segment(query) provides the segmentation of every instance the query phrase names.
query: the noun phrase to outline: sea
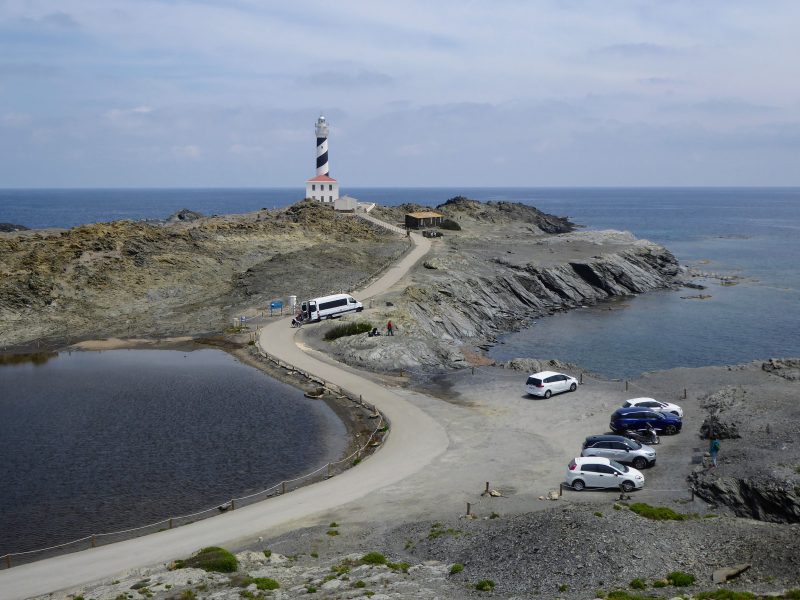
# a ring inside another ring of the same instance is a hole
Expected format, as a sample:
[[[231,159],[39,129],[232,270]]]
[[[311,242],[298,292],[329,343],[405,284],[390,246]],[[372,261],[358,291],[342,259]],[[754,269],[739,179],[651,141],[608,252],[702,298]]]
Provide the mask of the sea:
[[[314,468],[338,455],[346,433],[335,417],[250,368],[227,363],[230,357],[194,352],[161,359],[155,350],[64,354],[44,365],[0,366],[0,512],[0,554],[148,522],[181,510],[198,510],[228,498],[230,489],[243,493]],[[705,288],[655,291],[537,319],[529,328],[502,336],[488,354],[499,361],[517,357],[556,358],[610,378],[632,378],[646,371],[729,364],[800,354],[800,188],[351,188],[343,191],[360,200],[389,205],[408,203],[435,206],[458,194],[483,201],[521,202],[570,219],[584,229],[621,229],[666,246]],[[282,208],[303,197],[301,188],[262,189],[102,189],[0,190],[0,222],[39,228],[65,228],[120,219],[162,220],[184,207],[208,215]],[[185,385],[178,375],[198,378],[187,398],[178,393]],[[152,439],[149,449],[172,448],[146,457],[138,445]],[[735,285],[724,285],[720,277],[735,276]],[[203,380],[204,372],[220,375]],[[200,473],[195,482],[186,473]]]

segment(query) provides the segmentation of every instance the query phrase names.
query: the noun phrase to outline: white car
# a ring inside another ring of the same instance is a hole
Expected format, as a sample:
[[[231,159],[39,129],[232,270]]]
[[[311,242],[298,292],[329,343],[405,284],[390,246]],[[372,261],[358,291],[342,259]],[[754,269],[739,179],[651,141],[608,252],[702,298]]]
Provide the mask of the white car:
[[[586,488],[617,488],[627,492],[637,489],[641,489],[644,485],[644,476],[640,471],[604,457],[576,457],[569,463],[565,482],[578,492]]]
[[[647,408],[656,412],[660,412],[671,413],[679,417],[683,418],[683,411],[681,407],[671,403],[659,401],[652,398],[644,397],[627,400],[623,403],[622,407],[638,407]]]
[[[550,398],[552,394],[569,391],[573,392],[577,389],[578,381],[573,377],[560,373],[549,371],[544,371],[538,373],[532,374],[528,377],[525,389],[528,394],[546,398]]]

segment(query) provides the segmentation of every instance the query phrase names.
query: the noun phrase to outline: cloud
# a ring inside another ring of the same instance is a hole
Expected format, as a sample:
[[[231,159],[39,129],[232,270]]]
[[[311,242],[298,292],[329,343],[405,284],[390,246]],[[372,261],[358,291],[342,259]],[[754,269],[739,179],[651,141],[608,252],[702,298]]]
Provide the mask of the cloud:
[[[37,79],[43,79],[50,78],[60,73],[61,69],[53,65],[33,62],[0,62],[0,78]]]
[[[678,48],[664,45],[646,42],[641,42],[637,43],[626,43],[609,45],[599,49],[600,53],[630,58],[656,58],[670,56],[686,51]]]
[[[3,115],[2,120],[2,125],[13,128],[21,128],[31,123],[32,119],[31,115],[24,113],[19,113],[11,112]]]
[[[394,82],[394,79],[388,75],[379,72],[366,70],[359,70],[355,72],[334,71],[327,71],[317,72],[305,77],[298,78],[298,82],[307,85],[321,85],[331,87],[356,88],[388,85]]]
[[[181,146],[172,146],[171,151],[173,156],[178,159],[191,160],[196,160],[200,158],[202,154],[201,149],[196,145],[183,145]]]

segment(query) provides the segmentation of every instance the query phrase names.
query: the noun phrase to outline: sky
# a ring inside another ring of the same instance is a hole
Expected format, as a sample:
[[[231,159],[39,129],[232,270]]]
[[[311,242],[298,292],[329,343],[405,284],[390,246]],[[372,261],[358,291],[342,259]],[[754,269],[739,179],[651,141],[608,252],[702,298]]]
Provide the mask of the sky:
[[[323,113],[330,123],[329,151],[331,174],[344,186],[800,186],[800,1],[471,0],[334,2],[243,0],[0,0],[0,187],[298,187],[315,174],[315,120]]]

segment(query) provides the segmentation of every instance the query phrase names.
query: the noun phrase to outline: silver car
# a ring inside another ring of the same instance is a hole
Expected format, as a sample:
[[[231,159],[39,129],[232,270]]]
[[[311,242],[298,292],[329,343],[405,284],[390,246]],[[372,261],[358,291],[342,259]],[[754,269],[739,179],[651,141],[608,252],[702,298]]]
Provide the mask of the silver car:
[[[548,399],[554,394],[568,391],[573,392],[577,389],[578,381],[573,377],[563,374],[551,371],[543,371],[541,372],[532,374],[527,378],[525,389],[528,394],[543,397]]]
[[[641,489],[644,485],[644,477],[642,473],[633,468],[603,457],[576,457],[569,463],[566,475],[566,483],[576,491],[580,491],[586,488],[618,488],[626,492],[636,489]]]
[[[604,457],[622,463],[629,464],[640,470],[654,465],[656,461],[656,452],[654,448],[622,436],[616,435],[594,435],[586,438],[581,454],[582,457]]]

